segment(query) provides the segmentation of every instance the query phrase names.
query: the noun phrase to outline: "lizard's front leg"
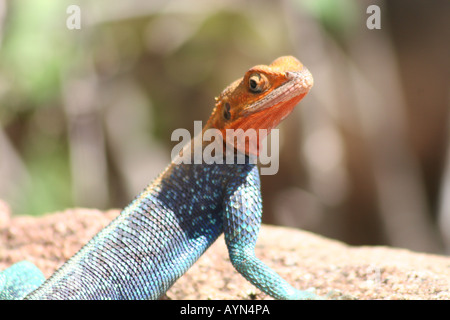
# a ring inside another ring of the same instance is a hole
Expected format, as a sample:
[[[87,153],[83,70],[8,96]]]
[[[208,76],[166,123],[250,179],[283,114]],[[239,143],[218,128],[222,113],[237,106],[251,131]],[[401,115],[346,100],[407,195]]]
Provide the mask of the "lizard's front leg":
[[[237,271],[255,286],[269,295],[277,299],[318,299],[319,297],[309,292],[296,289],[293,287],[273,270],[255,256],[255,246],[261,223],[262,206],[259,182],[259,177],[256,165],[247,177],[240,182],[231,183],[227,189],[224,206],[224,231],[225,239],[228,249],[231,262]]]

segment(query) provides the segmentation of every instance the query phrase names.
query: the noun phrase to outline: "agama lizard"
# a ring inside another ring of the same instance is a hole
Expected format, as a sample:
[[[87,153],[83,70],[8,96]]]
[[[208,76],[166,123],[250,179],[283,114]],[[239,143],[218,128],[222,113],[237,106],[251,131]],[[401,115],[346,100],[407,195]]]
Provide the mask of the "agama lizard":
[[[28,295],[25,299],[158,299],[182,276],[217,238],[223,231],[232,264],[238,272],[259,289],[276,299],[317,299],[314,294],[294,288],[256,257],[254,250],[261,223],[262,205],[258,167],[247,159],[242,164],[196,164],[176,163],[174,159],[161,175],[124,209],[120,215],[102,230],[37,289]],[[248,70],[242,78],[234,82],[223,91],[216,100],[215,108],[203,131],[214,128],[223,132],[227,129],[273,129],[288,115],[313,86],[313,78],[309,71],[294,57],[286,56],[277,59],[270,65],[258,65]],[[240,150],[248,155],[251,151],[248,144]],[[192,152],[193,148],[185,148],[184,152]],[[236,144],[225,139],[224,148],[227,143]],[[200,147],[205,148],[206,141]]]

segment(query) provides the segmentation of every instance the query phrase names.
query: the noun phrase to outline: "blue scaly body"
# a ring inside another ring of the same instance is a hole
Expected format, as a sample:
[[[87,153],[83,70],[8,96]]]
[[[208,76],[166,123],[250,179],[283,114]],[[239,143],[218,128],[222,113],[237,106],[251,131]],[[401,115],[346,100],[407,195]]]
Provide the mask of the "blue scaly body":
[[[163,295],[178,278],[182,276],[223,231],[232,264],[248,280],[261,290],[278,299],[297,299],[314,298],[313,294],[295,289],[268,267],[255,257],[254,249],[261,222],[262,206],[260,192],[260,180],[257,166],[253,164],[237,164],[233,165],[221,164],[180,164],[171,166],[139,196],[108,226],[98,234],[39,288],[25,298],[30,299],[156,299]],[[10,297],[23,293],[9,292]]]

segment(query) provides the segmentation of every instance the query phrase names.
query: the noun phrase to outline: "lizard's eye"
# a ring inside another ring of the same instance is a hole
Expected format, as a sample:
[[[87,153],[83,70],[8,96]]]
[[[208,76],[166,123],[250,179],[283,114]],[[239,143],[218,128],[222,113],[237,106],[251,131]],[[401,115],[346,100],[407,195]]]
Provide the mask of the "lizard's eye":
[[[226,120],[230,120],[231,118],[230,105],[227,101],[224,105],[223,111],[223,115],[225,119]]]
[[[249,77],[248,84],[250,91],[254,93],[259,93],[263,91],[265,84],[265,78],[260,75],[261,74],[256,73],[254,74],[253,74]]]

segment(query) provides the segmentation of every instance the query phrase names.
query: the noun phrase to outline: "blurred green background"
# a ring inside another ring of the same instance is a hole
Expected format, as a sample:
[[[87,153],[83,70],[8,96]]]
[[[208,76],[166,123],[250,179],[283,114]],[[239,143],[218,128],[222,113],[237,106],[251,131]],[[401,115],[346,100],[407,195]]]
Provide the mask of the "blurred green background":
[[[0,198],[7,202],[15,214],[40,215],[76,206],[100,208],[123,207],[167,165],[174,142],[169,141],[172,131],[178,128],[193,130],[193,120],[207,120],[217,96],[223,88],[253,65],[269,63],[280,55],[294,55],[304,63],[314,76],[315,86],[291,116],[280,126],[281,146],[280,170],[275,176],[262,176],[264,207],[263,222],[302,228],[353,244],[390,245],[430,252],[444,252],[450,249],[450,162],[449,150],[450,1],[404,0],[378,1],[340,0],[230,1],[96,0],[75,1],[34,0],[0,1]],[[365,24],[370,15],[365,11],[373,3],[381,8],[381,29],[369,30]],[[81,9],[81,29],[67,29],[66,22],[71,15],[65,11],[73,3]]]

